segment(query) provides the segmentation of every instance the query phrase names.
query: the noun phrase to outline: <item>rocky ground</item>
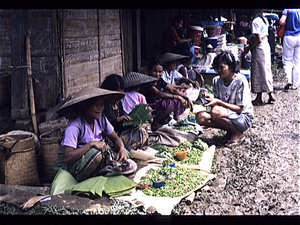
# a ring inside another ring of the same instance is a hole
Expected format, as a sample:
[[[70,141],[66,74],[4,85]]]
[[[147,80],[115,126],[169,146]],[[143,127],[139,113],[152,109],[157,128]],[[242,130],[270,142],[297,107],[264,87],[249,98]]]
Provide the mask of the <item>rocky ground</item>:
[[[213,144],[217,145],[213,166],[213,172],[217,175],[215,180],[211,181],[205,188],[196,192],[196,197],[192,203],[182,200],[172,211],[172,215],[290,215],[299,215],[299,206],[300,202],[299,193],[299,149],[300,139],[299,126],[300,122],[299,115],[299,89],[294,91],[290,90],[286,92],[282,89],[287,81],[282,70],[274,70],[274,87],[276,99],[275,104],[268,104],[261,106],[255,106],[255,117],[252,127],[245,133],[246,139],[242,145],[230,149],[222,146],[220,141],[224,133],[215,129],[205,130],[201,136],[209,145]],[[68,196],[53,196],[51,201],[37,204],[31,209],[27,211],[20,210],[20,205],[27,199],[37,194],[31,193],[25,194],[19,190],[10,189],[6,191],[2,190],[1,195],[0,214],[46,214],[50,215],[83,214],[82,209],[94,205],[101,206],[103,210],[98,210],[95,214],[105,214],[116,215],[123,214],[146,215],[152,212],[138,208],[134,208],[126,203],[116,202],[111,202],[106,198],[91,200],[82,197]],[[267,100],[267,93],[263,96],[265,103]]]
[[[299,197],[299,149],[300,139],[299,126],[300,122],[299,117],[299,90],[291,91],[287,92],[283,90],[286,80],[282,71],[278,71],[274,76],[274,87],[276,98],[276,104],[268,104],[261,106],[255,106],[255,118],[252,127],[246,133],[246,140],[243,145],[238,146],[231,149],[218,145],[223,134],[221,131],[212,130],[208,132],[204,132],[203,137],[209,144],[216,144],[217,148],[214,160],[214,167],[217,177],[212,183],[208,191],[198,192],[194,201],[190,206],[183,201],[174,212],[184,215],[299,215],[300,198]],[[267,101],[268,97],[266,93],[263,100]]]

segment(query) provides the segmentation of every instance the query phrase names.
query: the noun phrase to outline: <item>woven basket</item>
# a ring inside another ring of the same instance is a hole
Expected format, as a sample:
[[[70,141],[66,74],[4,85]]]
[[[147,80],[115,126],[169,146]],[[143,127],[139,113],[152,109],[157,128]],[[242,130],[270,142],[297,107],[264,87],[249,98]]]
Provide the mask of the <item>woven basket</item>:
[[[40,139],[42,155],[43,169],[44,173],[43,180],[45,182],[52,182],[52,181],[55,176],[55,167],[56,161],[58,157],[58,153],[63,136],[62,133],[61,129],[57,129],[59,130],[50,131],[41,135],[40,134]]]
[[[34,135],[4,135],[0,141],[0,181],[2,184],[15,185],[40,185],[37,163],[35,148]]]

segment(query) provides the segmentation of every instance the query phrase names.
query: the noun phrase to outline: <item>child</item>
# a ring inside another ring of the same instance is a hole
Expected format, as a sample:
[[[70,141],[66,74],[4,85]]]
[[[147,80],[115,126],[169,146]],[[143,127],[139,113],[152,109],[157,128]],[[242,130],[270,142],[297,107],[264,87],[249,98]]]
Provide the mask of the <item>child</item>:
[[[173,85],[166,83],[162,78],[163,71],[163,67],[159,60],[154,60],[149,63],[148,68],[148,72],[151,77],[155,77],[157,79],[153,82],[147,83],[143,89],[145,95],[148,103],[150,107],[154,110],[154,115],[156,116],[151,126],[152,131],[156,131],[158,129],[164,124],[168,123],[169,115],[172,111],[174,114],[174,119],[177,120],[180,115],[184,112],[185,108],[190,107],[192,108],[193,104],[188,97],[184,95]]]
[[[117,102],[115,102],[112,104],[108,104],[105,106],[104,113],[107,118],[109,121],[113,126],[117,134],[119,134],[127,128],[123,126],[123,121],[129,120],[133,119],[125,113],[122,102],[121,100]],[[124,90],[124,80],[122,76],[115,74],[109,74],[105,79],[101,85],[101,88],[113,91],[118,91],[123,92]]]
[[[204,79],[203,77],[197,70],[193,69],[191,63],[192,65],[193,56],[192,52],[188,51],[184,54],[189,57],[189,58],[182,60],[182,63],[178,64],[177,67],[177,71],[184,77],[193,81],[198,81],[199,79],[200,83],[199,81],[200,86],[203,86],[204,84]],[[198,76],[198,80],[197,78]]]
[[[141,73],[134,72],[130,72],[124,76],[124,89],[125,97],[121,100],[122,102],[125,113],[129,114],[137,105],[142,104],[147,104],[146,98],[143,94],[139,93],[141,86],[142,85],[147,83],[152,82],[157,79]]]
[[[166,83],[174,85],[183,83],[187,84],[191,84],[196,88],[200,87],[199,86],[198,82],[197,82],[185,77],[176,70],[177,65],[177,61],[180,60],[188,59],[188,56],[171,53],[167,52],[158,59],[163,65],[164,70],[163,71],[162,78]]]
[[[196,113],[196,119],[199,124],[203,126],[217,128],[227,131],[227,133],[223,138],[223,143],[228,147],[232,147],[241,144],[245,138],[244,133],[251,125],[254,116],[252,103],[251,102],[251,97],[248,83],[244,75],[240,74],[238,70],[238,65],[232,53],[224,52],[218,55],[217,55],[213,62],[213,68],[217,71],[219,75],[213,79],[213,90],[214,96],[205,92],[205,99],[209,101],[209,103],[203,106],[211,107],[211,112],[205,111]]]

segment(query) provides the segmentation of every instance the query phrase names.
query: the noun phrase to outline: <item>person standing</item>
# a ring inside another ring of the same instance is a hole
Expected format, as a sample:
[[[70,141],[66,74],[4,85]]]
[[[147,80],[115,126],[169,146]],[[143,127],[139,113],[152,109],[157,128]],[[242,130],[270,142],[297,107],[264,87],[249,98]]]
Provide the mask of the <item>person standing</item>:
[[[241,18],[242,19],[239,24],[240,32],[243,32],[245,34],[249,24],[247,20],[247,16],[246,15],[242,15]]]
[[[254,38],[250,45],[245,47],[244,51],[243,56],[247,54],[251,50],[252,57],[251,62],[251,91],[257,94],[255,100],[251,101],[253,105],[263,105],[264,103],[262,100],[262,93],[267,92],[269,96],[268,103],[272,103],[275,102],[275,98],[273,94],[273,77],[271,69],[271,53],[270,46],[268,42],[268,30],[269,24],[267,19],[263,15],[262,9],[254,9],[254,19],[252,23],[252,34]]]
[[[279,22],[280,25],[285,25],[285,32],[283,40],[283,55],[282,59],[283,59],[284,70],[288,80],[288,82],[284,88],[286,90],[290,89],[294,90],[299,87],[300,61],[300,9],[285,9],[283,12]]]

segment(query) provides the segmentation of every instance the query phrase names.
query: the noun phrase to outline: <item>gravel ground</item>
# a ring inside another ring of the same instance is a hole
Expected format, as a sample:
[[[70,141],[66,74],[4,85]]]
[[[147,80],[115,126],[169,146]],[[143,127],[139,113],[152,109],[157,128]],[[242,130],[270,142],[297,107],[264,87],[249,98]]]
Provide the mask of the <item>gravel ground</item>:
[[[261,106],[254,106],[255,118],[252,127],[245,133],[246,139],[243,145],[237,146],[231,149],[218,145],[223,134],[220,130],[212,129],[203,133],[202,138],[210,144],[216,144],[217,146],[214,161],[214,165],[217,178],[210,183],[209,189],[197,193],[195,200],[190,205],[183,201],[173,210],[174,214],[185,215],[299,215],[299,148],[300,144],[299,123],[299,90],[285,92],[283,88],[286,83],[286,79],[282,70],[279,70],[274,76],[274,91],[276,98],[275,104],[268,104]],[[266,102],[268,98],[267,94],[263,94],[263,100]],[[255,95],[251,97],[254,99]]]
[[[217,176],[215,180],[211,181],[205,188],[197,192],[192,204],[183,199],[172,211],[173,215],[263,215],[299,215],[299,148],[300,144],[299,125],[299,90],[285,92],[283,89],[286,79],[282,70],[275,70],[274,75],[274,85],[276,100],[275,104],[269,104],[254,107],[255,117],[252,127],[245,133],[246,139],[242,145],[230,149],[222,146],[220,142],[224,133],[216,129],[205,130],[201,136],[209,145],[216,144],[216,149],[213,166],[213,170]],[[76,214],[81,214],[80,210],[71,210],[72,204],[84,201],[84,203],[74,205],[81,206],[99,203],[95,200],[89,200],[81,197],[69,196],[71,199],[67,207],[65,199],[53,198],[51,202],[39,204],[29,211],[23,211],[18,208],[23,201],[17,197],[9,203],[1,202],[0,207],[0,214]],[[122,214],[145,215],[145,211],[141,209],[135,209],[130,206],[116,202],[108,214]],[[267,102],[267,94],[263,94],[263,100]],[[107,211],[98,213],[107,215]],[[118,211],[113,211],[114,206]],[[108,207],[108,201],[104,205]],[[124,211],[120,210],[123,206]]]

